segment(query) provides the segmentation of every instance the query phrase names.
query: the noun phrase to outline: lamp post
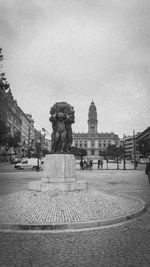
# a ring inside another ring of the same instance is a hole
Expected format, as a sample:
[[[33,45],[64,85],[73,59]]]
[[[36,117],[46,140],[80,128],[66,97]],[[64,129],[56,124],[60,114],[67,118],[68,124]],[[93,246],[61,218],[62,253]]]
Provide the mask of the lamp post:
[[[106,167],[108,171],[108,158],[107,151],[107,147],[106,150]]]
[[[40,165],[39,163],[40,159],[40,151],[41,141],[39,138],[37,141],[37,170],[38,172],[40,168],[39,164]]]
[[[136,161],[136,147],[135,136],[135,132],[133,129],[133,146],[134,160],[134,168],[135,170],[137,166]]]
[[[27,155],[29,159],[30,156],[30,144],[31,130],[30,126],[29,124],[28,135],[28,144]]]
[[[126,170],[126,166],[125,155],[125,141],[123,139],[123,169]]]

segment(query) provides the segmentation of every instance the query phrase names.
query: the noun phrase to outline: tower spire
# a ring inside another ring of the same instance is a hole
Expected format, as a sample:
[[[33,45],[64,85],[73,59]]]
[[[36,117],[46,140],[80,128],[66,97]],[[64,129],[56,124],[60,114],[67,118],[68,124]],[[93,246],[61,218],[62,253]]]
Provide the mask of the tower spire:
[[[97,127],[98,123],[97,116],[97,112],[95,104],[93,100],[92,101],[89,108],[88,117],[88,133],[91,134],[96,134],[97,132]]]

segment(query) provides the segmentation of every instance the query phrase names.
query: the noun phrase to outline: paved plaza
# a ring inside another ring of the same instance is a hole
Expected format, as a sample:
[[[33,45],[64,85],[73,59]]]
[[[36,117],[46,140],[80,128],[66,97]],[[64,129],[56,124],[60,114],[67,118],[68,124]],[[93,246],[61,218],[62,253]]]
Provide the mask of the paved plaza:
[[[136,218],[116,224],[87,229],[47,231],[13,230],[1,230],[0,235],[0,266],[53,266],[102,266],[106,267],[117,266],[142,266],[146,267],[150,266],[150,189],[147,177],[144,173],[144,167],[137,170],[99,170],[95,169],[91,171],[88,170],[84,171],[77,170],[77,178],[88,181],[91,192],[95,190],[100,194],[104,194],[110,196],[119,194],[123,194],[135,197],[145,202],[147,207],[146,211]],[[7,166],[7,168],[0,166],[1,170],[0,175],[0,198],[7,201],[10,196],[17,195],[20,201],[22,192],[26,192],[30,181],[40,180],[42,176],[42,172],[19,171],[15,171],[12,166]],[[89,199],[89,206],[91,205]]]

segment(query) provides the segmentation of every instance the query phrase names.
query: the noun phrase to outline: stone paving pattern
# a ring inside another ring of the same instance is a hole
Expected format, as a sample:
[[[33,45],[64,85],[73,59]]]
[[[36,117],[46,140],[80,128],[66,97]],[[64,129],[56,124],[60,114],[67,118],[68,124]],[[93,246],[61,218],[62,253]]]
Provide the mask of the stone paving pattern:
[[[86,222],[99,221],[127,215],[142,209],[143,203],[139,199],[117,194],[113,195],[107,194],[103,192],[98,191],[91,189],[93,190],[86,190],[82,191],[61,193],[59,192],[51,194],[52,193],[44,192],[22,191],[16,193],[12,193],[4,196],[0,198],[0,225],[5,223],[22,225],[20,224],[28,225],[32,224],[43,225],[48,224],[57,225],[70,223],[77,222]]]
[[[89,267],[93,266],[100,267],[150,267],[150,188],[148,184],[147,176],[144,175],[144,171],[140,171],[101,171],[103,172],[93,171],[92,175],[87,172],[81,173],[81,171],[77,172],[78,178],[80,175],[88,181],[90,185],[98,190],[104,190],[113,193],[117,192],[124,193],[140,198],[147,203],[148,208],[146,213],[143,214],[135,219],[128,222],[110,227],[105,227],[88,231],[58,232],[57,233],[51,232],[4,232],[0,232],[0,266],[5,267],[26,267],[30,266],[35,267],[68,267],[83,267],[81,266]],[[10,193],[26,190],[28,182],[31,181],[29,173],[23,172],[21,180],[18,175],[21,173],[0,174],[0,192],[1,196]]]

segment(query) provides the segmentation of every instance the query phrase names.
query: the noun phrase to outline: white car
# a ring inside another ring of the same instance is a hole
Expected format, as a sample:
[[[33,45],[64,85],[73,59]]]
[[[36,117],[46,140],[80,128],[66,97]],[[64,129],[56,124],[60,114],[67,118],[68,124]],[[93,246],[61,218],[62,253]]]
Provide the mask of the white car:
[[[144,164],[148,163],[149,162],[149,158],[140,158],[139,163]]]
[[[38,160],[37,158],[33,158],[27,159],[29,158],[25,158],[19,163],[15,164],[15,167],[17,170],[22,169],[31,169],[36,170],[38,167]],[[41,168],[41,161],[39,158],[39,168]]]

